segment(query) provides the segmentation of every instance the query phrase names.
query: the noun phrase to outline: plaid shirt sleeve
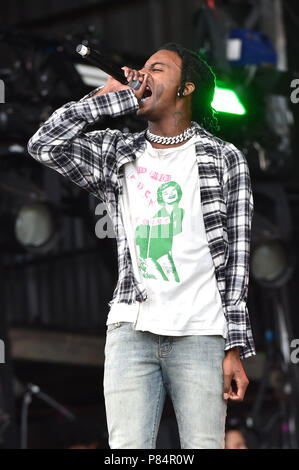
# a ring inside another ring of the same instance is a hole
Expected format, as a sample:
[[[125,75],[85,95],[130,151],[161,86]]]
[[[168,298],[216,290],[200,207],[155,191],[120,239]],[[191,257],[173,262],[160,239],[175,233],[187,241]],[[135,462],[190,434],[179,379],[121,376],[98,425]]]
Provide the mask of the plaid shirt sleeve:
[[[104,179],[103,169],[105,164],[102,153],[103,138],[106,137],[106,143],[111,146],[111,152],[113,152],[113,132],[109,129],[84,133],[86,127],[96,122],[100,117],[109,115],[114,117],[119,116],[135,111],[138,107],[138,102],[131,90],[127,89],[91,97],[102,87],[97,87],[78,101],[70,101],[55,111],[30,139],[27,146],[29,154],[38,161],[55,170],[95,196],[105,202]]]
[[[232,143],[227,143],[224,149],[223,156],[225,160],[224,185],[226,195],[227,213],[227,231],[229,255],[226,267],[226,289],[225,298],[228,332],[225,349],[227,350],[239,345],[240,357],[243,359],[255,354],[255,350],[247,305],[249,274],[251,223],[253,214],[253,198],[249,170],[247,162],[243,154]]]

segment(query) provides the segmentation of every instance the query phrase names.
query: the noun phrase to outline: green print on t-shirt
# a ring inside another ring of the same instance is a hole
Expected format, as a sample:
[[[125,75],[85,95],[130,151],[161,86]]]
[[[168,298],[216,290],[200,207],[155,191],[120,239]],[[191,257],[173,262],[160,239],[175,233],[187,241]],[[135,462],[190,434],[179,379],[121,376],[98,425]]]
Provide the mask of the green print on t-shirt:
[[[139,249],[139,264],[143,277],[155,279],[161,278],[168,282],[172,276],[176,282],[180,282],[179,276],[171,253],[174,236],[182,232],[182,222],[184,215],[184,209],[178,207],[180,201],[182,196],[182,191],[178,183],[171,181],[158,186],[157,195],[157,201],[162,207],[153,217],[148,223],[136,226],[135,235],[136,244]]]

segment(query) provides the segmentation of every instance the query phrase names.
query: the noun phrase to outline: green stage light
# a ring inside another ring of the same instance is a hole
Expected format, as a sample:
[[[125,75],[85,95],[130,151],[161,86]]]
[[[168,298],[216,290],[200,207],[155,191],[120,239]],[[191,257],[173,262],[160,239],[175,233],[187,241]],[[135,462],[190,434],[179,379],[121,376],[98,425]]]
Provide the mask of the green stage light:
[[[215,91],[214,98],[211,104],[212,108],[216,111],[226,113],[233,114],[242,115],[246,114],[246,111],[235,92],[233,90],[216,86]]]

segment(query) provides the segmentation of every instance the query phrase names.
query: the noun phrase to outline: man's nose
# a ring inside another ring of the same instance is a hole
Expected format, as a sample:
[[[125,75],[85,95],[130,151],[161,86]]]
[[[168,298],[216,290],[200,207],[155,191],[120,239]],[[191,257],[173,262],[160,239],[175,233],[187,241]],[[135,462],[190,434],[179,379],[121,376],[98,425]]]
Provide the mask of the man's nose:
[[[143,67],[137,71],[142,74],[148,74],[150,77],[151,75],[149,71],[149,70],[144,67]]]

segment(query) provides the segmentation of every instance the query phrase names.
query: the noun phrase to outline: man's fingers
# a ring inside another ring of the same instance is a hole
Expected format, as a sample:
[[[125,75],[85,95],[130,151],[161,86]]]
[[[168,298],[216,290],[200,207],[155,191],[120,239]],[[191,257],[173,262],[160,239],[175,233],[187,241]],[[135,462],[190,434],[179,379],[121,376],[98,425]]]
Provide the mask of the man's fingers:
[[[128,74],[130,69],[126,66],[123,66],[122,69],[124,72],[125,77],[127,78]]]
[[[234,401],[242,401],[244,398],[246,390],[248,386],[249,382],[240,360],[235,354],[234,350],[228,351],[223,361],[223,399],[230,399]],[[231,389],[228,391],[229,387]]]
[[[145,89],[147,85],[148,74],[144,74],[141,85],[138,90],[133,90],[135,94],[137,99],[140,100],[142,97],[144,93]]]
[[[140,100],[142,97],[144,93],[147,84],[148,74],[145,73],[145,74],[138,71],[130,68],[126,66],[122,67],[124,71],[124,73],[128,82],[135,81],[139,80],[141,83],[141,85],[138,90],[133,89],[137,99]]]
[[[223,379],[223,399],[226,400],[229,398],[231,393],[232,393],[231,382],[232,378],[232,374],[224,374]]]
[[[125,76],[128,82],[132,81],[133,80],[132,75],[133,77],[133,70],[128,67],[125,66],[121,68],[125,71],[124,72]]]
[[[124,71],[125,76],[128,81],[128,82],[138,80],[142,81],[142,75],[137,70],[129,68],[130,67],[125,66],[121,68],[123,69],[121,70],[125,70]]]
[[[235,381],[236,385],[236,389],[235,393],[233,390],[229,397],[231,400],[236,401],[243,401],[246,391],[247,388],[249,383],[248,379],[244,379],[243,377],[239,379],[236,379]]]

